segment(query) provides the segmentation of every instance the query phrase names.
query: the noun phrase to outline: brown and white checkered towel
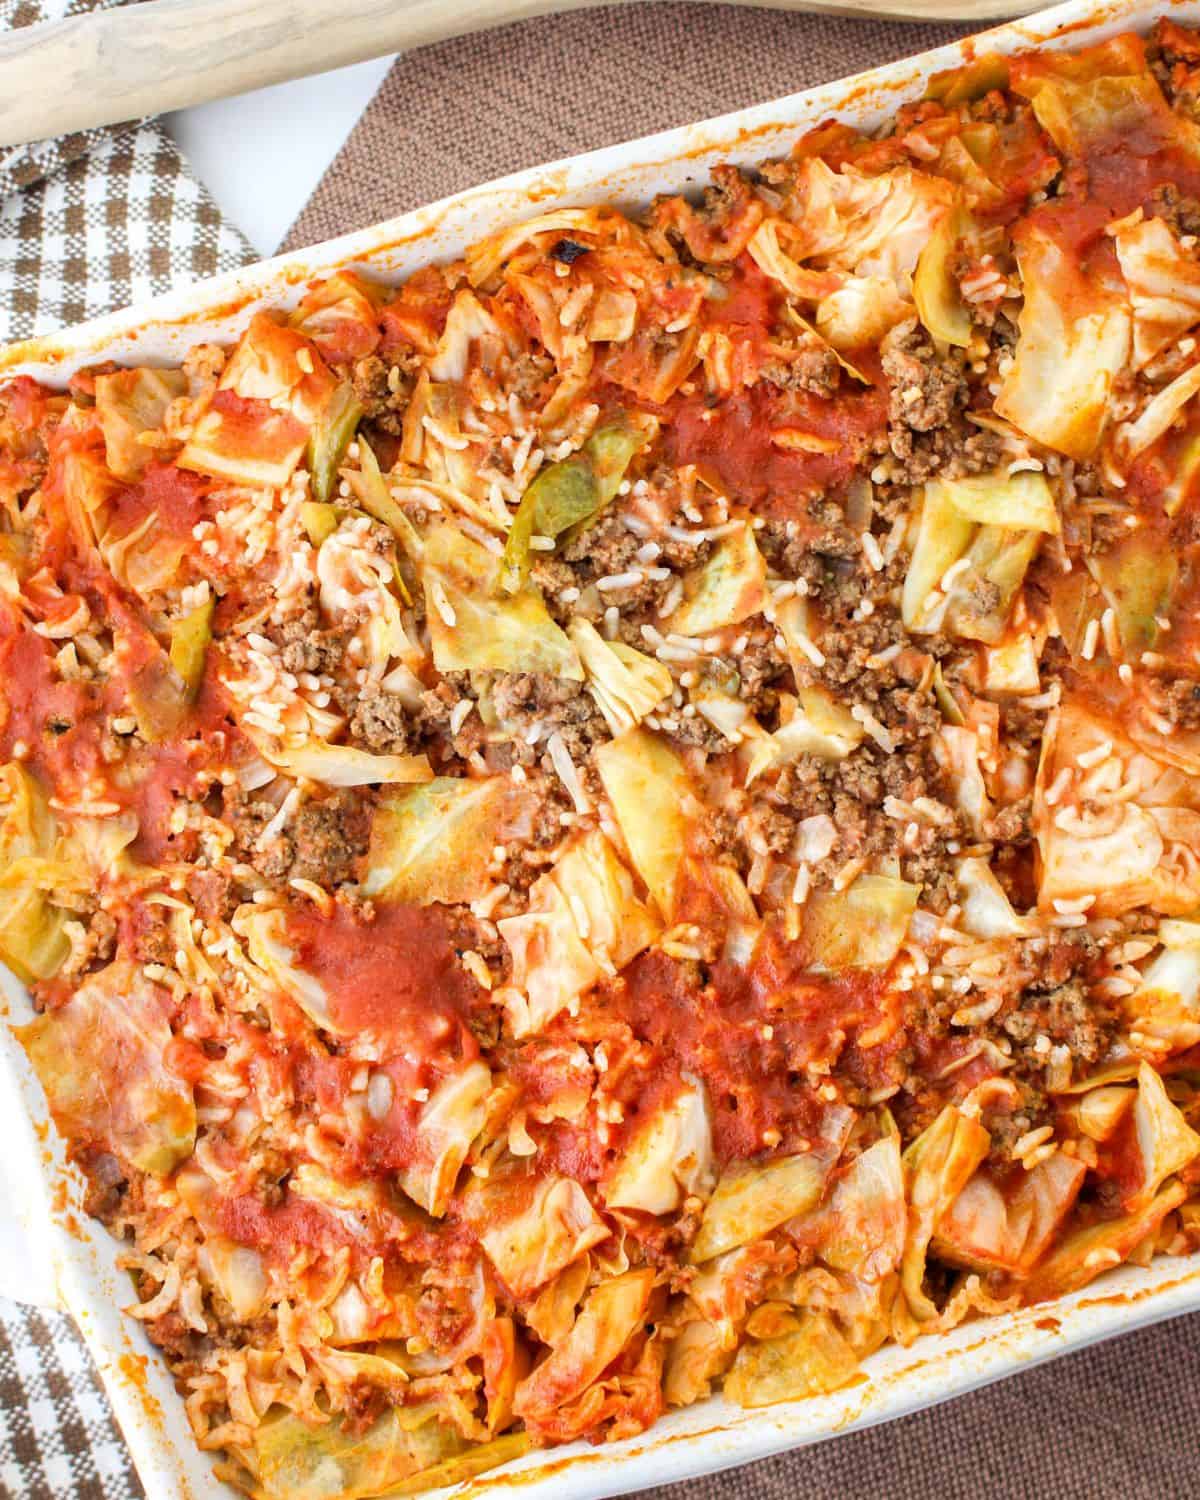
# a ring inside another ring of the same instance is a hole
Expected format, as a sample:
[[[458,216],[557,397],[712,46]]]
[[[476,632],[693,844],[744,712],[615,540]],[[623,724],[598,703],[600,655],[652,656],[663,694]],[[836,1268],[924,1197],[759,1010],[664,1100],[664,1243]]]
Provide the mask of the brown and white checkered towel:
[[[766,99],[929,47],[963,29],[890,25],[874,20],[832,20],[716,5],[635,3],[515,25],[477,38],[466,37],[411,54],[398,62],[290,234],[289,245],[313,243],[510,170]],[[1184,1500],[1197,1495],[1195,1436],[1200,1429],[1200,1314],[1076,1354],[936,1409],[671,1491],[649,1491],[642,1500],[897,1500]],[[65,1319],[0,1302],[0,1496],[7,1500],[139,1500],[143,1493],[120,1445],[86,1353]],[[120,288],[107,294],[114,305],[135,294]],[[230,263],[214,256],[203,269]],[[9,272],[0,267],[0,298]]]
[[[245,264],[257,258],[248,242],[220,213],[159,123],[143,121],[77,133],[57,140],[0,150],[0,342],[41,334],[141,300],[177,285]],[[0,31],[87,11],[108,8],[122,0],[0,0]]]

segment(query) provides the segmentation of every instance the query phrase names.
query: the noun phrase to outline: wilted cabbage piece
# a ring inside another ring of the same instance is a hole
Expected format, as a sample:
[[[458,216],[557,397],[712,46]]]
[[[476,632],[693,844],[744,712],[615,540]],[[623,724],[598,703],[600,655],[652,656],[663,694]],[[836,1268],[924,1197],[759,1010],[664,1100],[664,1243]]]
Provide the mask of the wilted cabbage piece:
[[[481,670],[545,673],[582,683],[584,672],[577,653],[564,632],[551,620],[540,593],[529,584],[511,595],[499,588],[500,559],[452,525],[443,524],[432,527],[425,535],[420,570],[425,592],[434,663],[440,672]]]
[[[690,782],[682,761],[666,741],[638,727],[599,747],[594,753],[595,763],[631,858],[664,917],[669,920],[674,909],[679,872],[687,848],[688,822],[683,803],[691,796]]]
[[[980,1122],[948,1104],[933,1122],[905,1151],[902,1159],[909,1212],[907,1234],[901,1269],[902,1286],[911,1312],[921,1322],[937,1317],[937,1308],[924,1291],[925,1262],[929,1244],[943,1218],[987,1154],[990,1146],[990,1135]]]
[[[512,962],[511,986],[514,993],[509,1008],[510,1021],[517,1037],[538,1032],[600,979],[604,970],[581,934],[579,921],[558,883],[548,876],[540,878],[531,891],[530,907],[525,913],[501,919],[496,925],[510,951]]]
[[[789,1231],[800,1244],[813,1245],[825,1264],[867,1282],[876,1282],[898,1268],[904,1249],[907,1217],[898,1130],[894,1129],[859,1154],[837,1178],[827,1200],[808,1215],[789,1226]]]
[[[515,1414],[536,1428],[538,1422],[548,1422],[563,1405],[574,1400],[600,1377],[642,1325],[655,1278],[652,1269],[638,1269],[604,1280],[590,1293],[569,1334],[517,1388],[513,1404]]]
[[[428,1213],[440,1218],[448,1207],[459,1173],[486,1118],[486,1105],[492,1084],[491,1072],[486,1063],[478,1059],[443,1079],[422,1109],[417,1128],[419,1159],[399,1173],[398,1179],[405,1192]]]
[[[806,905],[802,935],[814,969],[823,970],[863,967],[883,967],[890,963],[899,951],[919,895],[919,887],[887,875],[860,875],[845,891],[826,890],[815,893]]]
[[[1127,465],[1161,438],[1175,423],[1200,389],[1200,363],[1199,361],[1155,393],[1135,419],[1121,425],[1117,432],[1115,448],[1120,462]]]
[[[1103,434],[1112,384],[1129,359],[1132,319],[1127,303],[1094,278],[1085,277],[1072,256],[1042,230],[1025,224],[1018,233],[1018,260],[1024,292],[1017,349],[994,403],[995,411],[1032,437],[1082,462],[1096,452]]]
[[[1014,911],[1008,896],[992,871],[987,860],[977,856],[960,859],[955,872],[961,896],[962,915],[959,920],[963,929],[974,936],[985,939],[1026,936],[1033,930],[1031,922]]]
[[[514,516],[505,549],[502,582],[507,592],[516,593],[523,587],[528,571],[531,540],[535,535],[555,539],[572,528],[584,526],[612,501],[636,452],[647,442],[646,431],[619,421],[596,429],[577,453],[542,470],[526,490]]]
[[[438,1420],[431,1405],[408,1407],[392,1406],[362,1433],[350,1433],[336,1417],[319,1426],[310,1425],[291,1412],[275,1409],[254,1430],[254,1453],[249,1456],[262,1494],[269,1500],[362,1500],[393,1492],[395,1486],[463,1451],[468,1445],[454,1429]]]
[[[39,783],[17,762],[0,767],[0,793],[5,811],[0,826],[0,958],[26,983],[47,979],[58,972],[71,950],[64,928],[70,914],[49,899],[53,888],[72,884],[72,872],[54,859],[57,837],[55,821]]]
[[[117,477],[129,483],[139,482],[150,459],[157,455],[154,446],[139,441],[141,435],[161,430],[168,405],[187,392],[187,379],[182,371],[138,367],[95,376],[96,411],[104,434],[107,467]]]
[[[594,1209],[585,1190],[573,1180],[553,1174],[539,1175],[520,1166],[493,1168],[486,1180],[473,1183],[463,1199],[463,1216],[476,1232],[498,1275],[515,1298],[529,1297],[592,1247],[609,1238],[611,1231]]]
[[[713,1155],[710,1114],[703,1084],[683,1085],[676,1094],[657,1106],[652,1115],[642,1120],[632,1138],[621,1153],[601,1190],[608,1208],[632,1209],[659,1216],[677,1210],[686,1195],[706,1195],[713,1182]]]
[[[364,888],[366,896],[406,902],[469,902],[483,895],[492,883],[489,870],[494,848],[527,827],[532,805],[530,792],[507,778],[493,777],[479,779],[439,777],[421,786],[385,794],[374,811]]]
[[[1136,1034],[1152,1039],[1157,1046],[1181,1050],[1200,1042],[1200,923],[1167,920],[1160,924],[1158,938],[1163,947],[1143,972],[1141,985],[1124,1003]]]
[[[737,530],[722,538],[707,560],[684,578],[684,601],[669,618],[666,628],[683,636],[703,636],[740,622],[762,610],[766,597],[766,567],[749,524],[743,524]]]
[[[594,699],[612,733],[618,735],[635,727],[671,693],[674,685],[669,669],[663,664],[621,641],[604,639],[590,622],[578,616],[569,623],[568,634],[578,653],[586,674],[588,691]]]
[[[994,642],[1001,638],[1013,599],[1036,552],[1041,532],[1057,532],[1060,524],[1052,495],[1043,474],[1021,471],[1012,475],[1002,472],[926,483],[917,537],[903,589],[902,617],[910,630],[922,632],[945,627],[964,638]]]
[[[1081,1226],[1065,1234],[1019,1288],[1022,1300],[1031,1303],[1065,1295],[1086,1285],[1099,1275],[1122,1263],[1188,1195],[1188,1187],[1177,1181],[1168,1184],[1142,1208],[1118,1218]]]
[[[1178,1107],[1169,1098],[1162,1077],[1149,1063],[1142,1062],[1139,1068],[1137,1095],[1133,1107],[1133,1119],[1136,1142],[1141,1165],[1141,1180],[1128,1205],[1134,1209],[1143,1207],[1152,1199],[1166,1179],[1181,1171],[1200,1154],[1200,1135],[1190,1127]]]
[[[337,488],[338,470],[363,413],[351,382],[343,381],[335,388],[309,434],[307,457],[310,476],[310,490],[316,503],[327,503]]]
[[[201,685],[212,632],[211,628],[215,602],[211,595],[192,610],[172,622],[170,633],[169,661],[182,682],[187,699],[194,700]]]
[[[287,748],[268,743],[259,745],[264,757],[291,775],[334,787],[425,783],[432,781],[433,774],[426,756],[377,754],[346,745],[332,745],[314,738],[301,745]]]
[[[821,1150],[782,1157],[764,1164],[736,1163],[726,1167],[707,1206],[688,1259],[694,1264],[702,1264],[725,1252],[762,1237],[792,1217],[812,1209],[820,1199],[832,1165],[829,1152]]]
[[[1112,914],[1149,904],[1161,913],[1184,915],[1200,904],[1200,883],[1190,861],[1170,852],[1193,839],[1197,816],[1192,778],[1156,760],[1131,744],[1111,721],[1096,718],[1079,703],[1068,699],[1046,725],[1039,769],[1037,800],[1063,770],[1075,771],[1083,757],[1102,747],[1118,761],[1123,794],[1102,805],[1071,806],[1073,798],[1065,797],[1054,817],[1035,799],[1035,823],[1041,856],[1039,906],[1091,894],[1097,913]]]
[[[820,687],[801,687],[792,705],[787,703],[781,711],[781,725],[774,733],[757,738],[753,746],[747,773],[747,784],[753,781],[764,771],[793,761],[802,755],[814,755],[823,760],[842,760],[860,744],[865,736],[865,729],[842,705]]]
[[[763,1407],[778,1402],[831,1393],[847,1383],[857,1371],[859,1359],[828,1312],[802,1312],[792,1319],[796,1326],[780,1336],[762,1341],[749,1339],[742,1344],[723,1388],[727,1397],[745,1408]]]
[[[64,1005],[15,1030],[40,1080],[58,1127],[70,1137],[103,1145],[142,1171],[164,1176],[193,1151],[197,1117],[190,1085],[170,1071],[163,1059],[171,1039],[166,994],[144,978],[141,969],[123,959],[88,977]]]
[[[932,1241],[932,1249],[943,1261],[981,1271],[1005,1271],[1024,1275],[1033,1269],[1055,1238],[1072,1209],[1087,1171],[1084,1163],[1059,1151],[1027,1170],[1002,1182],[983,1168],[972,1177],[941,1218]]]
[[[962,297],[953,269],[953,262],[958,250],[964,228],[961,212],[947,214],[934,229],[920,254],[913,277],[913,295],[922,324],[934,338],[949,345],[965,347],[970,343],[972,328],[970,313]]]
[[[1200,320],[1200,268],[1162,218],[1149,218],[1126,226],[1112,238],[1133,308],[1134,367],[1140,370]]]

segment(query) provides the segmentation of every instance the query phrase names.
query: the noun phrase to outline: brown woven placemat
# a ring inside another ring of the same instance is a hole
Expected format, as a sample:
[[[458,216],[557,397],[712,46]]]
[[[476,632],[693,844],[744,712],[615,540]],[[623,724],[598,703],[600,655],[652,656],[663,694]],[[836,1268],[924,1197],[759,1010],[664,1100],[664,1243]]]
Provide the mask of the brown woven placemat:
[[[399,59],[289,234],[287,249],[311,244],[518,169],[777,97],[951,40],[973,28],[812,17],[704,3],[636,3],[524,23],[415,52]],[[942,1500],[1108,1500],[1180,1500],[1200,1494],[1194,1447],[1200,1428],[1200,1321],[1200,1316],[1180,1319],[1065,1358],[941,1407],[795,1453],[687,1484],[686,1493],[705,1500]],[[678,1496],[678,1488],[641,1497]]]

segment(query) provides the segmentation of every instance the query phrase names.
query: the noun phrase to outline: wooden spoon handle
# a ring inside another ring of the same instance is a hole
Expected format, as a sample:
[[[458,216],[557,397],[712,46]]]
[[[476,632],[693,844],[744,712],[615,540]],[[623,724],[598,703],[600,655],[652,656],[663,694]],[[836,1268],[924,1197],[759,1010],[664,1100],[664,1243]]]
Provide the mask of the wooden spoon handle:
[[[597,0],[339,0],[158,0],[18,29],[0,38],[0,148],[168,111],[538,15],[580,9]],[[1026,12],[1035,7],[1026,0],[765,0],[777,8],[928,20],[973,20]]]

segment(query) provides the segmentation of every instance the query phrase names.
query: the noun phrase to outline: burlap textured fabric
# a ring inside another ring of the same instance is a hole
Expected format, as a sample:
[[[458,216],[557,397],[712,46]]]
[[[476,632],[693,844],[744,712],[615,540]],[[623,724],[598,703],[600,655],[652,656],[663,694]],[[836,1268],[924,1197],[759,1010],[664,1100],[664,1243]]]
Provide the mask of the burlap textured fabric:
[[[516,169],[774,97],[922,49],[961,33],[961,29],[811,18],[703,4],[630,4],[520,25],[422,50],[399,61],[290,233],[289,246],[307,245]],[[643,1500],[982,1500],[1188,1500],[1200,1491],[1193,1446],[1200,1427],[1200,1320],[1200,1316],[1176,1320],[1053,1362],[939,1408],[676,1489],[648,1492]],[[117,1440],[84,1349],[65,1319],[0,1305],[0,1496],[13,1500],[135,1500],[143,1493]]]

